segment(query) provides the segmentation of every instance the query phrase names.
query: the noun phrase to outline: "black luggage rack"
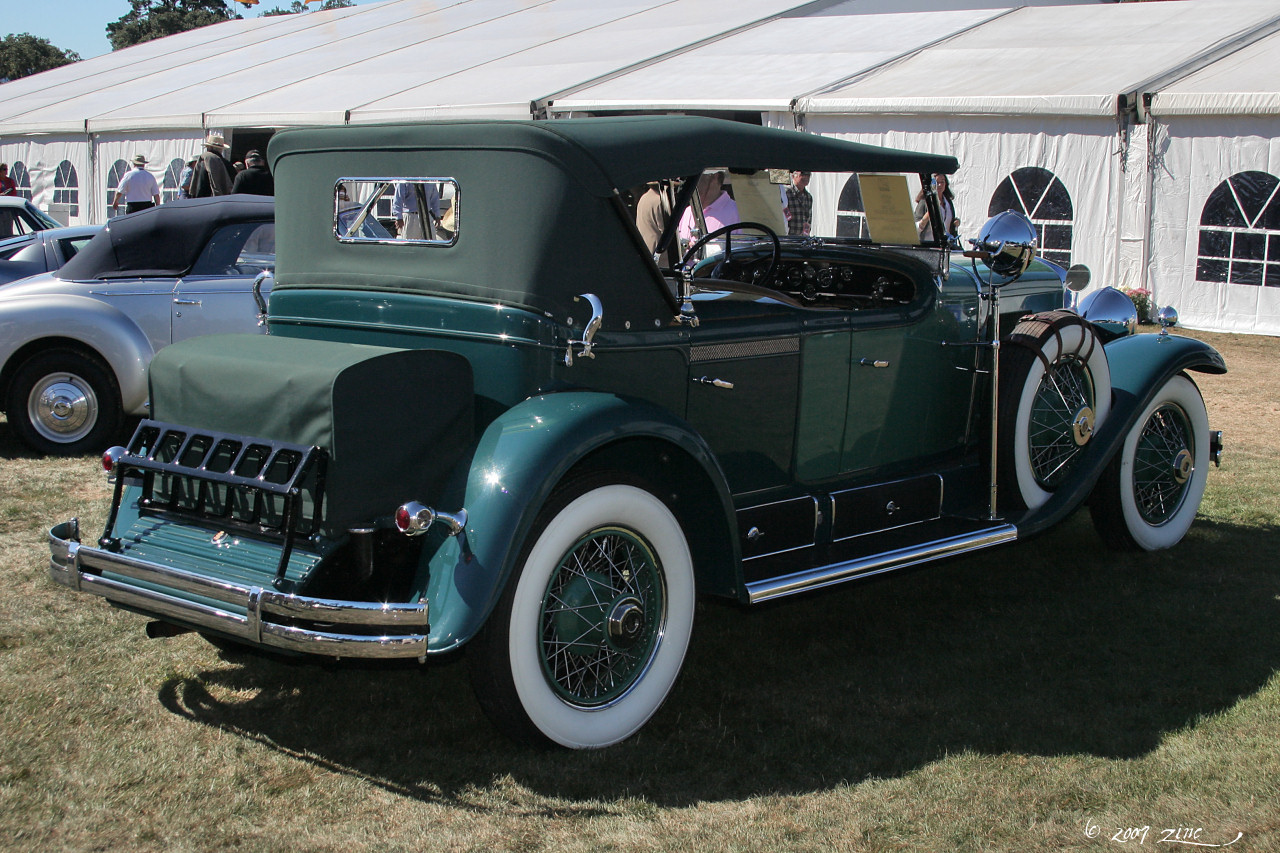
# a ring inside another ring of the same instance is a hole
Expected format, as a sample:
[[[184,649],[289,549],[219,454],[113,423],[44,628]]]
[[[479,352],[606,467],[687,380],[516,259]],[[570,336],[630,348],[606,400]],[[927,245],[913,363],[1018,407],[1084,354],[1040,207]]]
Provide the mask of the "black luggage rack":
[[[113,535],[125,481],[139,482],[142,490],[138,505],[142,513],[172,513],[192,517],[219,527],[281,540],[283,545],[274,585],[281,586],[297,536],[310,537],[320,529],[328,454],[321,448],[145,420],[141,421],[124,452],[114,461],[115,487],[109,518],[99,545],[106,550],[120,553],[123,543]]]

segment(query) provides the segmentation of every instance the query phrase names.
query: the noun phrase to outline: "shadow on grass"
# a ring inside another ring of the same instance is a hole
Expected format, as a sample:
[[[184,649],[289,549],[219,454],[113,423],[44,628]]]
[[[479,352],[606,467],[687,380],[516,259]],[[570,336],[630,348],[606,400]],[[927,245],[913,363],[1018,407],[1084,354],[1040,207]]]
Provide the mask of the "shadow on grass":
[[[228,659],[228,666],[166,683],[159,698],[174,713],[257,740],[327,768],[354,774],[407,796],[484,809],[474,793],[509,775],[517,784],[591,812],[618,797],[642,797],[660,806],[684,806],[707,800],[808,792],[870,777],[896,776],[957,751],[1133,758],[1150,752],[1168,735],[1257,692],[1280,667],[1280,537],[1277,530],[1198,523],[1186,541],[1171,552],[1119,556],[1102,548],[1083,513],[1034,541],[910,573],[753,609],[703,602],[683,678],[663,709],[637,737],[615,748],[588,754],[525,749],[508,743],[487,723],[471,693],[463,660],[427,667],[424,672],[339,670],[250,658]]]

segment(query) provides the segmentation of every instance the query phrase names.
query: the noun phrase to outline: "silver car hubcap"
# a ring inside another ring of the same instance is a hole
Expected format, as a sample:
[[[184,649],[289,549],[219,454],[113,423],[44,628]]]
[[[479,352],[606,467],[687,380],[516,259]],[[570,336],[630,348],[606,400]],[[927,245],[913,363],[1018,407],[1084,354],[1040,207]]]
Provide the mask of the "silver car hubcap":
[[[44,377],[33,388],[28,401],[28,412],[30,423],[41,436],[49,440],[61,443],[68,443],[81,439],[92,430],[97,420],[98,402],[91,386],[82,378],[73,374],[63,373]]]

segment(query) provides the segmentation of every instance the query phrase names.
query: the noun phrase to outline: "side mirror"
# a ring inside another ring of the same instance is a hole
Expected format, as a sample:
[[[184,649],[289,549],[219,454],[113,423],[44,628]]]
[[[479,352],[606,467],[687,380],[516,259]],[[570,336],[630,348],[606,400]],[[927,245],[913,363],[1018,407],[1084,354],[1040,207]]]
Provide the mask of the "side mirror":
[[[1070,290],[1077,293],[1085,289],[1091,281],[1091,270],[1084,264],[1077,263],[1068,268],[1066,275],[1065,282],[1066,287]]]

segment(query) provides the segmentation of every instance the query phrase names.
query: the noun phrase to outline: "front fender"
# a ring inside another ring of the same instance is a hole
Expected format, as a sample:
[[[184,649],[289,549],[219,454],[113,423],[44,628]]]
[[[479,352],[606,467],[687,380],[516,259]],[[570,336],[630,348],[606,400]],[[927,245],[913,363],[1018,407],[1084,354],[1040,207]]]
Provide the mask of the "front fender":
[[[463,503],[468,515],[464,534],[447,540],[430,560],[427,593],[432,616],[429,650],[436,653],[458,647],[477,633],[495,605],[515,566],[540,510],[573,467],[593,453],[618,442],[639,438],[665,442],[695,460],[715,485],[726,521],[732,523],[732,504],[723,475],[707,444],[680,419],[650,404],[603,393],[568,391],[529,398],[505,412],[484,431],[459,480],[465,479]]]
[[[96,352],[110,367],[119,385],[124,411],[131,413],[140,413],[147,398],[146,369],[155,352],[146,335],[128,316],[113,306],[93,298],[70,294],[41,294],[0,299],[0,363],[6,376],[17,366],[9,361],[17,353],[45,339],[76,342]]]
[[[1169,378],[1185,370],[1222,375],[1227,369],[1222,356],[1209,345],[1192,338],[1161,334],[1139,334],[1116,339],[1105,345],[1112,382],[1112,406],[1106,421],[1094,436],[1068,482],[1057,489],[1052,497],[1038,509],[1029,513],[1017,523],[1020,536],[1034,535],[1060,522],[1086,500],[1104,469],[1118,450],[1141,414]]]

